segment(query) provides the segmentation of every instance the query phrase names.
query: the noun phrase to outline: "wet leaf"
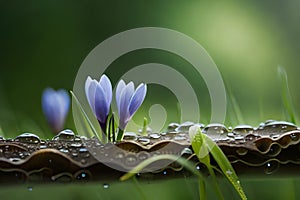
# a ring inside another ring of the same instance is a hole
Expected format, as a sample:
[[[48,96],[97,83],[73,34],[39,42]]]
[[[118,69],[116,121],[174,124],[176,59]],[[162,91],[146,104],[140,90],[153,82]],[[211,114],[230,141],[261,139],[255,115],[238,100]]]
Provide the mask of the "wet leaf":
[[[211,166],[208,162],[209,153],[210,153],[217,163],[225,176],[233,186],[238,193],[240,197],[244,200],[247,199],[239,180],[231,164],[223,152],[215,142],[205,134],[202,134],[201,129],[197,126],[192,126],[189,130],[190,137],[192,142],[192,147],[195,153],[201,162],[203,162],[208,168],[210,172],[213,177],[215,176],[213,170],[212,171],[210,170]]]

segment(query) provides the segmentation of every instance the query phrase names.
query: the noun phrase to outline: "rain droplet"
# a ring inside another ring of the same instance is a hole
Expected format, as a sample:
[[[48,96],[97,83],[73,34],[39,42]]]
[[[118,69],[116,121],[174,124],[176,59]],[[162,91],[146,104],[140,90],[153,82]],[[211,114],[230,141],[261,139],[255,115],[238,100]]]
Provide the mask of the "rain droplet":
[[[160,135],[156,133],[151,134],[150,135],[149,134],[150,138],[155,139],[159,139],[160,137]]]
[[[81,172],[76,175],[76,179],[81,181],[85,181],[89,179],[89,174],[85,172]]]
[[[62,148],[61,150],[60,148],[60,152],[64,153],[68,153],[69,152],[68,149],[66,149]]]
[[[170,123],[168,126],[167,130],[170,131],[174,131],[178,126],[179,128],[179,124],[177,123]]]
[[[175,135],[174,140],[179,141],[187,140],[186,139],[186,137],[180,136],[176,136]]]
[[[132,166],[136,163],[137,159],[134,155],[128,155],[125,160],[127,165]]]
[[[222,124],[212,123],[214,124],[209,124],[203,129],[203,133],[206,133],[207,135],[214,134],[223,134],[228,133],[228,131],[226,127]]]
[[[264,173],[268,175],[273,173],[278,170],[279,166],[279,163],[277,161],[273,160],[268,162],[267,162],[265,166]]]
[[[234,173],[230,170],[226,170],[226,174],[231,175]]]
[[[186,121],[188,122],[185,122],[180,125],[178,125],[180,126],[176,128],[175,131],[182,132],[187,132],[188,131],[190,127],[194,125],[194,123],[192,122]]]
[[[254,129],[252,126],[248,125],[239,125],[235,127],[232,131],[235,135],[242,135],[249,134],[253,133]]]
[[[293,132],[290,136],[293,141],[298,141],[299,137],[299,134],[294,133]]]
[[[37,135],[30,133],[24,133],[20,135],[15,138],[15,141],[20,142],[35,144],[36,144],[40,143],[40,139]]]
[[[105,184],[107,183],[103,184],[103,188],[106,189],[110,188],[109,187],[109,184]]]
[[[138,141],[140,143],[143,145],[148,145],[150,143],[150,139],[146,138],[139,138]]]
[[[65,130],[64,130],[58,133],[58,135],[57,135],[52,139],[54,140],[69,141],[74,141],[75,137],[75,135],[73,131],[68,129],[67,129]]]

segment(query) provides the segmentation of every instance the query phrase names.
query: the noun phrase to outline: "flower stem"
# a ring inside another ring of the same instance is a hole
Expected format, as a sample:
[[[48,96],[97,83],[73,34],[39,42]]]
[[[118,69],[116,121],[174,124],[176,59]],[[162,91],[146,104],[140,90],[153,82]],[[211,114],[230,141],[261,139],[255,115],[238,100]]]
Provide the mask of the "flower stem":
[[[124,133],[124,130],[120,129],[119,129],[117,137],[117,141],[121,141],[123,137]]]

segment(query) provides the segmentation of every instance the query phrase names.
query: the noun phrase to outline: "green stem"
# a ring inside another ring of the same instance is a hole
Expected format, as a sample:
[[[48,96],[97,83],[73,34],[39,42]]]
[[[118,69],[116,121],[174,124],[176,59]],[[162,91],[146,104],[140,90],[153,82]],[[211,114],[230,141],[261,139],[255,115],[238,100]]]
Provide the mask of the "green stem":
[[[124,130],[119,129],[117,137],[117,141],[121,141],[123,139],[124,131]]]

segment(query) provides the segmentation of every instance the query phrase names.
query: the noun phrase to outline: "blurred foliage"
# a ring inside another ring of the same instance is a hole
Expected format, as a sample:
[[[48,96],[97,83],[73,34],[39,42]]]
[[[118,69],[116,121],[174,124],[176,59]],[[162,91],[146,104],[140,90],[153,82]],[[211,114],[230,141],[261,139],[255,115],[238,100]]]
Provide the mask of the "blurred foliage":
[[[173,29],[192,37],[206,49],[216,63],[226,83],[239,106],[245,122],[254,125],[269,118],[276,119],[284,119],[283,105],[281,100],[280,83],[277,76],[277,65],[283,66],[286,70],[290,83],[289,84],[296,111],[300,109],[300,93],[297,87],[299,68],[298,52],[300,52],[299,1],[262,1],[258,0],[248,1],[231,0],[226,2],[196,1],[129,1],[72,1],[68,0],[62,1],[39,0],[25,1],[0,1],[0,61],[1,65],[0,78],[0,125],[3,131],[15,136],[21,132],[38,132],[41,136],[49,131],[40,108],[42,90],[46,87],[71,89],[78,69],[86,56],[94,47],[107,38],[122,31],[134,28],[148,26],[163,27]],[[176,56],[169,53],[150,50],[142,50],[127,54],[115,61],[107,71],[115,84],[121,73],[138,64],[150,62],[155,62],[167,64],[177,69],[199,87],[201,91],[197,94],[200,99],[201,119],[206,124],[210,118],[209,95],[203,80],[193,79],[193,71],[189,65]],[[157,92],[155,101],[166,105],[170,96],[163,96]],[[74,128],[71,112],[66,127]],[[227,125],[235,125],[228,118]],[[228,113],[232,112],[232,108],[228,106]],[[165,92],[164,87],[157,90]],[[174,116],[178,114],[175,109]],[[176,116],[171,119],[176,121]]]

